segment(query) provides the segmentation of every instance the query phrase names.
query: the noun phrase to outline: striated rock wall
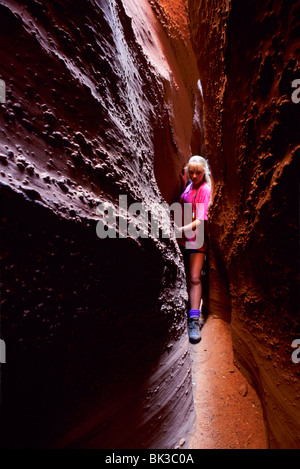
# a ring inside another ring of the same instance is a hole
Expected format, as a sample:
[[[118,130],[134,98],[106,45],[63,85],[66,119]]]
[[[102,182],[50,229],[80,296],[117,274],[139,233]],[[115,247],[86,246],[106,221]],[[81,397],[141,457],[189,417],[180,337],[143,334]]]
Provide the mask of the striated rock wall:
[[[189,40],[185,1],[173,3],[160,1],[101,0],[40,2],[4,0],[0,5],[1,48],[0,52],[1,78],[6,83],[6,102],[0,106],[0,169],[2,218],[1,233],[2,256],[1,279],[1,337],[6,343],[7,363],[1,366],[1,447],[20,448],[54,447],[87,448],[172,448],[186,435],[194,419],[191,385],[190,363],[184,311],[186,304],[185,277],[177,244],[174,239],[136,238],[99,239],[96,234],[97,204],[107,202],[118,210],[119,194],[127,195],[128,204],[141,201],[149,212],[155,204],[174,201],[180,189],[180,172],[183,164],[190,155],[190,141],[203,131],[194,118],[195,103],[199,99],[197,67]],[[134,217],[125,217],[126,222],[134,221]]]
[[[292,81],[299,77],[297,63],[300,9],[297,2],[279,0],[266,2],[227,0],[217,2],[189,0],[189,13],[193,43],[197,56],[203,93],[205,140],[206,150],[212,170],[214,189],[210,220],[211,269],[210,282],[210,311],[231,320],[235,356],[239,364],[257,389],[262,401],[270,446],[274,448],[299,448],[300,420],[299,364],[292,362],[292,341],[299,337],[299,242],[298,213],[299,137],[298,126],[300,105],[292,101]]]

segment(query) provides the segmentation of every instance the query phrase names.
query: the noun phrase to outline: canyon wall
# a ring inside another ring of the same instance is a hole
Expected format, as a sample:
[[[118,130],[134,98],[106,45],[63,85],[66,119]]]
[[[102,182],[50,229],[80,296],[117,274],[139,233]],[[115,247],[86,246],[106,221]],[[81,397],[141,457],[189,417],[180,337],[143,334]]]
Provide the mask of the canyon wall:
[[[138,225],[139,237],[132,231],[120,240],[118,227],[109,232],[112,237],[99,238],[104,232],[97,207],[101,203],[127,225],[139,223],[134,214],[119,210],[119,195],[126,195],[128,205],[140,201],[148,213],[159,216],[157,205],[176,200],[181,188],[180,172],[191,153],[206,153],[212,169],[214,191],[210,215],[210,311],[231,322],[236,362],[260,393],[271,448],[299,447],[299,364],[293,363],[291,343],[299,333],[298,302],[298,178],[297,105],[291,101],[291,83],[296,77],[296,46],[298,9],[295,2],[278,0],[261,3],[253,1],[188,1],[149,0],[23,1],[3,0],[0,5],[0,24],[2,37],[0,78],[6,83],[6,101],[0,109],[1,268],[1,337],[6,343],[7,364],[1,364],[1,448],[172,448],[188,434],[194,419],[185,313],[187,295],[182,261],[175,238],[159,238],[150,233],[150,220]],[[188,14],[197,67],[189,36]],[[162,218],[157,225],[161,228],[166,220]]]
[[[296,2],[278,0],[265,2],[224,0],[218,2],[189,0],[189,11],[192,39],[197,57],[203,93],[205,145],[213,176],[214,188],[210,219],[210,311],[231,321],[235,357],[238,364],[256,388],[262,401],[270,448],[300,448],[300,403],[299,364],[292,361],[292,342],[299,337],[299,224],[298,182],[299,174],[299,105],[291,100],[293,79],[299,78],[297,66],[300,9]]]
[[[180,171],[190,155],[190,139],[201,145],[202,129],[194,115],[194,106],[199,111],[198,71],[190,42],[185,2],[142,1],[116,0],[56,1],[48,2],[3,0],[0,5],[1,47],[0,51],[1,79],[6,83],[6,102],[1,104],[0,121],[1,240],[2,252],[1,281],[1,338],[6,344],[6,364],[1,364],[1,448],[173,448],[190,430],[194,417],[185,312],[187,298],[183,266],[176,239],[151,236],[149,218],[143,223],[137,214],[119,210],[119,195],[127,196],[127,206],[140,201],[147,212],[159,216],[158,205],[176,200],[181,187]],[[121,222],[138,228],[120,239],[120,225],[106,233],[99,220],[104,213],[104,205]],[[161,216],[158,227],[169,221]]]

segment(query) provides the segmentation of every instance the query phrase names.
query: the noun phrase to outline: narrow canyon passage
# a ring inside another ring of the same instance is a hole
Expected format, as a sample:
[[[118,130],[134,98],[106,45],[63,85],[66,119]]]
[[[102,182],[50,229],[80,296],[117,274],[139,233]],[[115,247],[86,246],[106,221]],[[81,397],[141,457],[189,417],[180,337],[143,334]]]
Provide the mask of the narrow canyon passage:
[[[242,374],[234,362],[230,324],[219,316],[210,314],[202,330],[202,341],[198,344],[191,344],[190,349],[192,364],[192,372],[193,388],[196,416],[195,428],[191,435],[188,448],[193,449],[268,449],[268,443],[265,428],[261,403],[255,391]]]
[[[1,0],[0,5],[0,189],[1,211],[1,351],[1,371],[0,448],[148,449],[199,448],[300,448],[300,372],[297,348],[300,330],[299,305],[299,138],[298,65],[300,8],[297,2],[281,0],[262,2],[229,0],[55,0]],[[182,256],[168,212],[169,205],[178,200],[183,188],[182,172],[190,156],[200,154],[208,161],[212,175],[212,194],[209,212],[209,314],[200,345],[189,345],[186,323],[188,297]]]

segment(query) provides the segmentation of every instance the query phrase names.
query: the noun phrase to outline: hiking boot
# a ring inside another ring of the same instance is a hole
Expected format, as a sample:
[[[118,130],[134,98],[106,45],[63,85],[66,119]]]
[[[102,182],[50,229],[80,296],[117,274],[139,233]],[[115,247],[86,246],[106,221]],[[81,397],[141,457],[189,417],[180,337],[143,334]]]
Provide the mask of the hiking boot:
[[[188,322],[189,330],[189,338],[191,343],[197,343],[201,341],[201,336],[200,329],[199,318],[197,317],[193,318],[190,318]]]

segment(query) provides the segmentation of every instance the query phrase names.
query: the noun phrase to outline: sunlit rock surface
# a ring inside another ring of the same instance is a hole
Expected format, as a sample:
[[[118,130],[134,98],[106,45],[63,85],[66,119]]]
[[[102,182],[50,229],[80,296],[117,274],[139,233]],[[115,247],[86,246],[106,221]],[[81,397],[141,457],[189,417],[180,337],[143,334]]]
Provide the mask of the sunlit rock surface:
[[[292,342],[299,337],[299,209],[298,197],[299,159],[299,105],[291,100],[293,80],[300,77],[297,68],[297,38],[299,34],[299,5],[295,2],[219,1],[216,6],[210,1],[189,0],[189,13],[193,42],[197,56],[203,93],[205,144],[214,179],[214,194],[210,217],[210,243],[211,249],[210,302],[211,311],[231,320],[235,356],[243,370],[254,384],[261,396],[271,448],[300,448],[300,405],[299,364],[292,362]]]
[[[196,63],[189,40],[185,2],[141,1],[3,1],[0,6],[1,50],[1,77],[6,82],[6,103],[0,106],[0,165],[2,224],[1,240],[3,259],[1,270],[1,337],[6,343],[7,363],[1,366],[1,447],[137,448],[173,448],[182,437],[186,437],[194,419],[191,385],[190,363],[185,318],[186,294],[183,267],[175,239],[135,238],[119,239],[99,239],[96,234],[97,204],[109,202],[118,210],[119,194],[127,195],[128,204],[141,201],[150,213],[154,204],[175,201],[181,187],[180,170],[191,153],[190,142],[194,140],[201,146],[202,127],[194,114],[201,111]]]

